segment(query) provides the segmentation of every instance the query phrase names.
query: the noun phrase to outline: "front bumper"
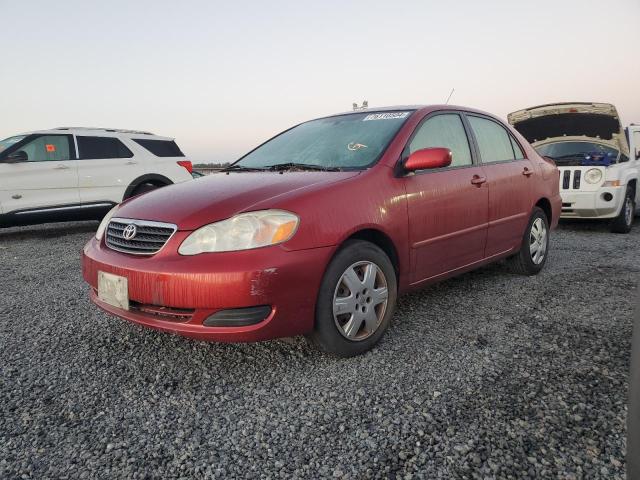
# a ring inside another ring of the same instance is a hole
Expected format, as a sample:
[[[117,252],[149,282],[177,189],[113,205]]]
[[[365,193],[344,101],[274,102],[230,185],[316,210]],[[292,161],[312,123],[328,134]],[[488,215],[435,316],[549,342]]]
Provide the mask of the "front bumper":
[[[562,207],[561,218],[613,218],[618,215],[622,206],[626,192],[626,186],[618,187],[604,187],[592,192],[566,191],[561,191],[562,201]]]
[[[83,277],[92,288],[91,300],[109,313],[144,326],[207,341],[248,342],[304,334],[313,330],[316,299],[322,277],[333,252],[333,247],[294,251],[288,251],[279,246],[236,252],[214,253],[191,256],[181,256],[176,253],[178,246],[190,232],[177,232],[160,252],[152,256],[136,256],[113,251],[94,238],[85,247],[83,253]],[[222,310],[262,306],[271,306],[271,313],[259,323],[245,326],[214,327],[204,326],[203,322],[213,314]],[[97,298],[98,271],[126,277],[128,281],[128,292],[132,308],[125,310],[104,303]]]

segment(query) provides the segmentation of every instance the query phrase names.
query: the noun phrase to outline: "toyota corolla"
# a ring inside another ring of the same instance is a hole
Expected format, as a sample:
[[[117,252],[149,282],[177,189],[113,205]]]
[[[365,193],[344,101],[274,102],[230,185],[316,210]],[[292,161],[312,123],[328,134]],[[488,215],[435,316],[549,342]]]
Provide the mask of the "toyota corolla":
[[[203,340],[243,342],[304,334],[324,350],[346,357],[362,353],[376,344],[390,324],[398,295],[505,258],[517,272],[528,275],[538,274],[548,258],[550,230],[556,226],[561,208],[558,171],[553,163],[539,156],[519,133],[491,114],[455,106],[391,107],[340,114],[304,122],[272,138],[223,171],[198,181],[171,186],[130,199],[112,210],[103,220],[94,238],[83,249],[83,276],[91,287],[91,299],[106,312],[145,326]]]

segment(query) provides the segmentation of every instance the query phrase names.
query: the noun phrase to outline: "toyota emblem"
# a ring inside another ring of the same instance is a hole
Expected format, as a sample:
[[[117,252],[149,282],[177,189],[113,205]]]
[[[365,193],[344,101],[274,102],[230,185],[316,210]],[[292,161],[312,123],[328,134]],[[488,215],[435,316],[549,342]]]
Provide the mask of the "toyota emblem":
[[[125,240],[130,240],[134,239],[137,233],[137,229],[136,225],[132,224],[128,224],[123,231],[122,235]]]

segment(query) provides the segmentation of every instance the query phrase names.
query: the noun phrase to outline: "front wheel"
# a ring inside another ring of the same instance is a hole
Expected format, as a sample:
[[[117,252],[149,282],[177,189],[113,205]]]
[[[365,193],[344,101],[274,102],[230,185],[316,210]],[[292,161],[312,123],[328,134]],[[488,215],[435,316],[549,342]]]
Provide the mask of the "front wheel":
[[[509,258],[508,261],[512,269],[516,273],[526,275],[535,275],[540,272],[546,263],[549,243],[549,226],[547,217],[543,210],[536,206],[533,211],[523,237],[520,251],[515,255]]]
[[[620,214],[611,222],[611,232],[616,233],[629,233],[632,229],[635,211],[634,191],[628,187],[627,188],[623,204]]]
[[[396,273],[390,259],[379,247],[366,241],[354,240],[347,243],[334,257],[328,267],[321,284],[317,302],[315,328],[310,338],[324,350],[343,357],[351,357],[362,353],[373,347],[381,338],[388,326],[394,311],[397,297]]]

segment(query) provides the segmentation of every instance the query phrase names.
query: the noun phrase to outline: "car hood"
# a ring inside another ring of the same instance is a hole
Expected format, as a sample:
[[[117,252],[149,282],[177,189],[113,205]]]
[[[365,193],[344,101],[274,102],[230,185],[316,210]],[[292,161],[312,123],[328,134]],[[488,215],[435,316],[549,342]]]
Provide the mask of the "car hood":
[[[361,172],[306,172],[248,172],[218,173],[193,181],[189,181],[156,190],[124,202],[116,213],[117,217],[165,222],[177,225],[179,230],[193,230],[207,224],[222,220],[245,211],[272,208],[277,208],[277,201],[285,196],[300,194],[336,182],[356,176]]]
[[[611,146],[628,154],[628,147],[623,129],[615,106],[603,103],[559,103],[532,107],[508,114],[508,122],[525,137],[534,147],[542,144],[560,140],[562,141],[588,139]]]

